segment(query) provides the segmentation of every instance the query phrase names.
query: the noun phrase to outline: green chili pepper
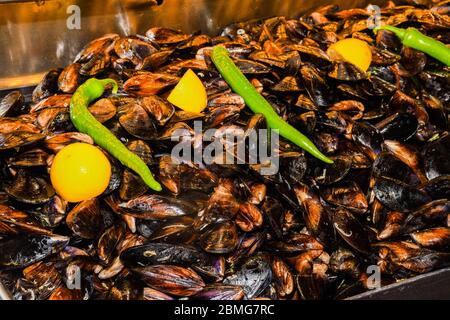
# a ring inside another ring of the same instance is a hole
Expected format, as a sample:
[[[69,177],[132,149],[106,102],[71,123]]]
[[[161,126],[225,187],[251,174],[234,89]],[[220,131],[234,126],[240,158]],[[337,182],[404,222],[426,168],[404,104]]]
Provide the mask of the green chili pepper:
[[[265,118],[269,128],[277,130],[282,137],[289,140],[315,157],[329,164],[333,163],[333,161],[320,152],[313,142],[300,132],[281,118],[265,98],[257,92],[255,88],[241,72],[229,56],[228,52],[223,46],[217,46],[213,48],[212,56],[212,60],[223,77],[233,90],[242,97],[249,108],[255,113],[262,114]]]
[[[438,60],[446,65],[450,67],[450,48],[443,43],[425,35],[418,30],[414,28],[403,29],[392,26],[386,25],[374,29],[376,33],[379,30],[387,30],[393,32],[401,41],[404,45],[423,52]]]
[[[95,143],[107,151],[124,165],[137,173],[150,188],[156,191],[161,191],[162,187],[154,178],[151,172],[143,160],[133,153],[115,137],[116,136],[99,122],[95,118],[88,110],[89,104],[103,95],[106,86],[113,85],[113,93],[117,92],[118,88],[117,84],[114,80],[110,79],[99,80],[92,77],[79,87],[73,95],[70,104],[70,114],[71,120],[75,127],[81,132],[91,136]]]

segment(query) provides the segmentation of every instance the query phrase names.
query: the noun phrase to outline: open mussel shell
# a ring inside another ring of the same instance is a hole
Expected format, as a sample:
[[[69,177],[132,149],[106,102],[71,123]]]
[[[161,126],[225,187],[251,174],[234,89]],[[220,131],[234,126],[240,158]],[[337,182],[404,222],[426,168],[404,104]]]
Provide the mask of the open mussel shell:
[[[272,271],[269,262],[263,257],[258,256],[248,259],[236,273],[225,278],[223,283],[227,285],[234,285],[242,287],[244,291],[246,299],[251,299],[257,296],[266,290],[272,280]]]
[[[339,235],[352,247],[356,250],[364,254],[368,254],[371,252],[370,243],[368,238],[367,233],[362,224],[355,218],[351,212],[343,208],[338,208],[332,216],[333,226]]]

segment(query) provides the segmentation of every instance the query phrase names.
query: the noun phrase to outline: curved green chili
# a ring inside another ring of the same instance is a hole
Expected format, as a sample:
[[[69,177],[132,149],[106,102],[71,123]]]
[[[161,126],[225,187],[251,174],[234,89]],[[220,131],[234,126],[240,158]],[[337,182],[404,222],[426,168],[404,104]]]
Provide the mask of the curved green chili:
[[[393,32],[401,41],[404,45],[423,52],[438,60],[446,65],[450,67],[450,48],[443,43],[433,38],[427,36],[422,33],[418,30],[414,28],[403,29],[392,26],[387,25],[375,28],[375,33],[379,30],[385,30]]]
[[[254,87],[242,73],[230,58],[227,50],[221,46],[217,46],[213,48],[212,59],[222,76],[234,91],[242,97],[247,105],[253,112],[262,114],[265,118],[269,128],[278,130],[279,134],[284,138],[289,140],[315,157],[329,164],[333,163],[333,161],[320,152],[313,142],[300,132],[281,118],[269,103],[262,95],[258,93]]]
[[[99,122],[95,118],[88,110],[89,104],[103,95],[106,86],[112,85],[114,94],[118,89],[117,83],[111,79],[98,80],[92,77],[79,87],[73,95],[70,104],[70,118],[76,129],[83,133],[88,134],[95,142],[98,145],[108,152],[125,166],[137,173],[149,187],[156,191],[161,191],[162,187],[154,178],[148,167],[143,160],[133,153],[123,144],[117,139],[115,135],[111,132]]]

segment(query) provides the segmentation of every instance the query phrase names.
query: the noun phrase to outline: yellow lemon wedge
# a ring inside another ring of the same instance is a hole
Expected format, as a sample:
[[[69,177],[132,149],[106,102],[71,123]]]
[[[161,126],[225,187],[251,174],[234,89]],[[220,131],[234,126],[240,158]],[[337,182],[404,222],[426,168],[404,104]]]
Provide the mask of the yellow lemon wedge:
[[[330,46],[327,52],[332,60],[337,60],[341,59],[353,64],[358,67],[365,72],[369,69],[372,61],[372,53],[369,45],[364,41],[358,39],[352,38],[341,40]]]
[[[207,95],[206,90],[202,82],[194,72],[190,68],[183,76],[180,80],[176,87],[173,89],[168,98],[168,101],[177,107],[185,111],[196,113],[200,113],[206,108],[207,104]]]
[[[69,202],[78,202],[96,197],[102,194],[108,187],[111,175],[111,164],[103,152],[96,147],[85,143],[74,143],[62,149],[55,157],[52,164],[50,172],[50,176],[52,184],[57,193],[64,199]]]

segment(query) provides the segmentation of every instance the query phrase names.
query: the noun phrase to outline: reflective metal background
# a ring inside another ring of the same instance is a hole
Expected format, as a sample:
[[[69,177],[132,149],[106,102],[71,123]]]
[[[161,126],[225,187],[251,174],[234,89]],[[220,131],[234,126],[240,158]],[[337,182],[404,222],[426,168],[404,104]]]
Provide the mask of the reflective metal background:
[[[293,17],[313,8],[331,2],[339,4],[342,8],[363,7],[370,3],[385,2],[381,0],[370,1],[366,0],[196,0],[163,0],[162,5],[156,4],[162,0],[46,0],[28,1],[0,0],[0,90],[31,85],[38,82],[43,72],[53,67],[61,67],[67,65],[85,44],[96,37],[112,32],[124,35],[144,32],[152,26],[170,27],[189,32],[201,30],[206,33],[214,35],[223,27],[233,22],[256,18],[283,15]],[[69,16],[66,9],[71,5],[78,5],[81,10],[81,30],[69,30],[66,23]]]

